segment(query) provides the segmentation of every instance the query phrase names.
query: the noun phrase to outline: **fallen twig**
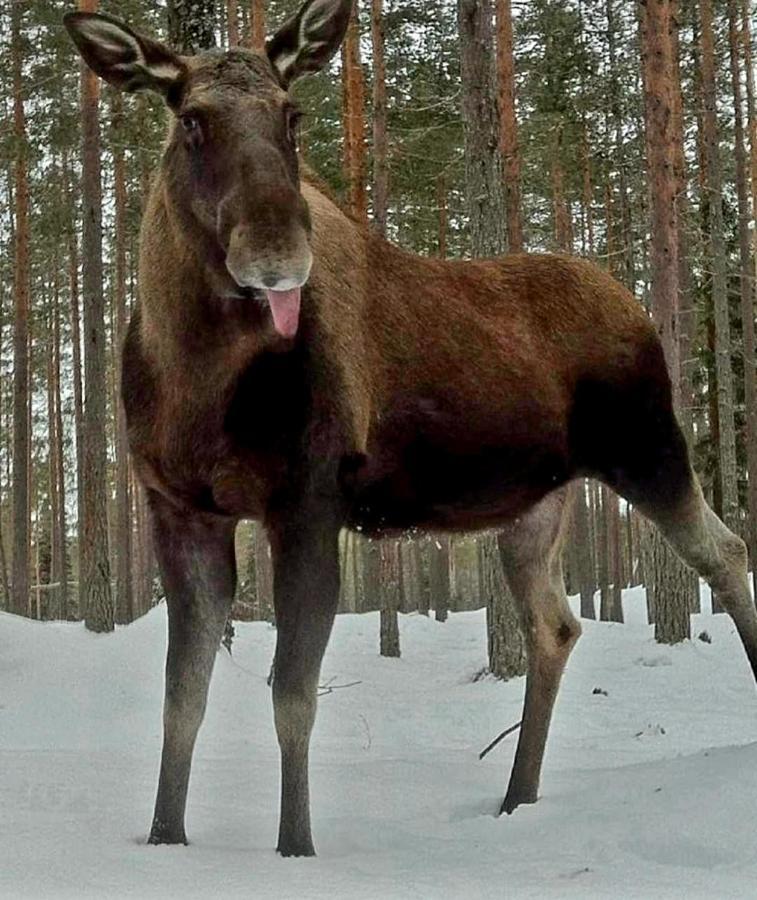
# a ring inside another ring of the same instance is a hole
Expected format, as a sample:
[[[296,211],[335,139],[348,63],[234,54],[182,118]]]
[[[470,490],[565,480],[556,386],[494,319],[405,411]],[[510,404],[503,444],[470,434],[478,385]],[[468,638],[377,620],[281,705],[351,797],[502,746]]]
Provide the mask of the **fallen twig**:
[[[479,753],[479,760],[481,760],[492,750],[506,737],[520,728],[523,722],[518,722],[518,723],[510,727],[504,731],[497,737],[483,750]]]
[[[355,681],[350,683],[333,685],[328,683],[319,687],[318,696],[323,696],[331,693],[337,690],[347,688],[361,684],[363,681]]]

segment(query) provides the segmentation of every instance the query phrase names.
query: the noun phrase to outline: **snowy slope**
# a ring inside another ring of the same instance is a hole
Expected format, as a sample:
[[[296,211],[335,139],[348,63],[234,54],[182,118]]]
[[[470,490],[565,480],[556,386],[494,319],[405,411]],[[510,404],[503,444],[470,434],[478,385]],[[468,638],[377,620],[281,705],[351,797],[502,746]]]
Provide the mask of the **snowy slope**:
[[[515,745],[515,735],[480,763],[476,753],[519,715],[524,683],[470,682],[485,660],[484,613],[455,614],[443,625],[416,615],[401,618],[403,659],[386,661],[377,656],[378,616],[340,616],[324,666],[322,683],[348,686],[321,697],[312,755],[313,822],[318,859],[282,860],[273,852],[277,828],[278,756],[266,681],[276,633],[264,624],[239,625],[233,660],[220,652],[207,717],[195,757],[187,823],[190,847],[145,846],[158,769],[165,620],[164,608],[111,636],[88,635],[80,625],[34,623],[0,614],[0,897],[432,898],[757,897],[757,695],[729,618],[704,615],[694,621],[695,635],[705,627],[714,641],[659,649],[644,623],[642,594],[626,593],[627,625],[589,623],[569,665],[555,717],[539,804],[495,819]]]

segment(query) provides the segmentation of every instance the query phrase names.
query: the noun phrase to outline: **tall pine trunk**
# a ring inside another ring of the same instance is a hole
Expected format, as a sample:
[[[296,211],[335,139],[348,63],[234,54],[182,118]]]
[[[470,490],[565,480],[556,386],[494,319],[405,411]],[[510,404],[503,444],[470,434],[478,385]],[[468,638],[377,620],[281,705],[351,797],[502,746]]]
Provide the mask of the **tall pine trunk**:
[[[344,124],[344,165],[345,179],[348,187],[349,203],[352,214],[361,221],[367,219],[365,117],[365,87],[361,61],[360,42],[360,27],[357,3],[352,10],[350,21],[342,49],[343,106]]]
[[[116,622],[127,623],[135,618],[132,577],[131,546],[132,521],[129,488],[129,467],[126,417],[120,397],[120,355],[126,332],[127,317],[126,302],[127,287],[126,232],[127,199],[126,184],[126,171],[123,147],[123,102],[120,94],[113,94],[112,116],[113,144],[113,171],[115,202],[115,313],[114,368],[119,374],[115,379],[113,406],[115,420],[116,492],[115,564],[116,590]]]
[[[250,26],[248,42],[251,48],[260,51],[264,49],[266,33],[266,17],[265,0],[251,0],[250,5]]]
[[[499,150],[499,126],[496,102],[492,7],[490,0],[457,0],[462,86],[461,104],[465,144],[465,185],[470,224],[470,246],[475,258],[503,253],[506,243],[504,197],[501,158]],[[486,601],[489,656],[489,669],[501,678],[521,674],[525,671],[525,644],[511,593],[506,583],[495,538],[489,534],[479,538],[479,563],[482,591]]]
[[[497,39],[497,64],[499,95],[500,135],[500,149],[504,176],[505,208],[507,219],[508,248],[510,252],[522,252],[524,243],[521,207],[521,169],[516,110],[515,77],[511,0],[496,0]]]
[[[31,462],[30,457],[29,398],[29,354],[30,260],[28,160],[28,147],[23,90],[21,32],[23,0],[11,0],[11,41],[13,84],[13,125],[16,144],[15,165],[15,215],[14,319],[13,442],[13,542],[11,611],[20,615],[27,615],[29,600],[30,538],[30,508],[29,485]]]
[[[386,236],[388,206],[389,182],[388,157],[386,73],[383,20],[382,16],[383,0],[371,0],[371,30],[373,53],[373,201],[374,223],[377,231],[382,235]]]
[[[652,245],[652,273],[651,298],[652,316],[661,340],[672,384],[674,404],[680,406],[681,371],[678,340],[679,256],[677,191],[679,187],[676,160],[676,104],[675,89],[677,60],[674,55],[676,43],[673,35],[677,25],[671,0],[648,0],[641,5],[640,34],[644,73],[647,163],[649,173]],[[674,555],[656,529],[646,529],[646,537],[650,544],[646,565],[647,587],[654,598],[647,601],[649,608],[654,609],[655,637],[658,642],[675,643],[690,637],[689,610],[692,602],[688,596],[692,584],[689,572]]]
[[[709,193],[709,262],[712,275],[712,296],[714,312],[715,368],[717,379],[717,402],[719,425],[718,453],[720,465],[723,517],[727,525],[733,530],[739,531],[739,508],[738,501],[733,379],[731,355],[732,351],[727,281],[727,268],[725,234],[722,198],[723,190],[719,127],[717,119],[717,92],[712,7],[712,0],[700,0],[702,86],[704,101],[704,141],[707,164],[707,189]]]
[[[746,152],[741,74],[740,16],[736,0],[728,0],[730,66],[735,114],[735,159],[739,222],[740,284],[741,314],[743,349],[747,471],[747,496],[748,526],[746,536],[753,573],[757,567],[757,371],[755,363],[755,266],[757,259],[753,262],[749,228],[750,212],[757,212],[757,200],[750,210],[749,195],[750,171]],[[747,86],[750,82],[750,75],[747,71]],[[757,218],[754,229],[757,235]]]
[[[79,539],[82,544],[80,583],[80,606],[84,611],[86,627],[96,632],[111,631],[114,626],[114,611],[111,587],[108,536],[108,500],[106,436],[107,388],[102,250],[102,195],[100,166],[99,83],[96,75],[82,63],[81,76],[82,155],[82,289],[84,312],[84,399],[83,422],[84,478],[81,486],[83,521],[80,526]],[[97,0],[81,0],[79,8],[85,12],[96,12]]]

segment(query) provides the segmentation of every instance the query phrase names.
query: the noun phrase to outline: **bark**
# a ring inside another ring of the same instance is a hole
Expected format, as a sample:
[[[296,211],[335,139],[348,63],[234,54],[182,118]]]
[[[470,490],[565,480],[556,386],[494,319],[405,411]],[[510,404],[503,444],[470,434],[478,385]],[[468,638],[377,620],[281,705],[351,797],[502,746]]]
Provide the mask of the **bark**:
[[[552,159],[552,178],[553,222],[555,240],[557,248],[566,253],[571,253],[573,248],[573,240],[571,214],[565,195],[563,161],[563,127],[560,123],[555,131]]]
[[[444,534],[437,536],[432,536],[428,543],[429,553],[429,592],[437,621],[444,622],[448,617],[450,601],[450,538]]]
[[[264,50],[266,34],[266,5],[265,0],[251,0],[250,7],[250,28],[248,41],[251,48],[260,51]]]
[[[400,644],[398,618],[398,611],[400,604],[400,570],[398,546],[398,541],[381,541],[379,553],[380,565],[381,600],[380,623],[380,656],[396,658],[400,656]]]
[[[227,22],[228,45],[230,48],[239,45],[239,15],[238,0],[227,0],[226,4]]]
[[[502,167],[498,144],[498,119],[495,98],[495,73],[493,50],[493,21],[491,0],[457,0],[462,86],[462,113],[465,143],[465,167],[466,195],[470,219],[470,238],[473,255],[479,257],[497,255],[504,251],[506,243]]]
[[[694,280],[692,275],[688,233],[690,214],[687,189],[688,179],[684,148],[684,126],[680,44],[680,3],[676,0],[672,4],[673,25],[671,34],[672,44],[672,84],[674,164],[676,183],[676,215],[677,219],[679,279],[678,328],[680,379],[680,404],[678,410],[679,417],[690,448],[694,447],[694,377],[697,364],[695,353],[697,345],[697,315]]]
[[[30,538],[30,506],[29,487],[30,465],[29,390],[29,348],[30,260],[28,160],[28,148],[25,111],[22,97],[23,91],[21,32],[23,0],[13,0],[11,7],[11,43],[13,90],[13,128],[16,145],[15,164],[15,217],[14,312],[13,446],[13,542],[11,611],[20,615],[27,615],[29,600]]]
[[[487,534],[479,540],[483,593],[487,614],[487,625],[489,672],[497,678],[507,679],[524,675],[526,671],[526,647],[519,615],[509,586],[504,575],[499,551],[495,537]]]
[[[622,106],[621,89],[617,74],[617,39],[614,0],[606,0],[606,15],[608,30],[608,51],[610,67],[610,97],[611,113],[614,129],[614,162],[618,170],[618,185],[620,230],[622,241],[618,259],[624,264],[618,270],[617,275],[632,291],[635,283],[634,273],[633,240],[631,214],[631,207],[628,195],[627,161],[626,156],[624,132],[626,124]]]
[[[511,0],[496,0],[497,40],[497,67],[499,92],[500,146],[504,178],[504,198],[507,221],[508,248],[510,252],[523,252],[523,230],[521,208],[521,169],[516,110],[515,77]]]
[[[446,179],[443,174],[438,176],[437,181],[437,202],[439,213],[439,230],[438,235],[439,255],[443,260],[447,256],[448,226],[448,212],[447,189]]]
[[[129,470],[127,430],[125,413],[120,398],[120,377],[117,377],[113,401],[115,416],[116,498],[115,555],[116,599],[116,622],[127,623],[135,618],[132,577],[131,548],[131,502],[129,492]],[[115,329],[114,371],[120,372],[120,354],[126,332],[127,321],[126,298],[127,291],[126,230],[127,201],[125,159],[122,145],[123,135],[123,103],[120,93],[113,93],[112,110],[113,148],[113,170],[115,201]]]
[[[79,536],[82,545],[82,571],[80,575],[80,608],[84,610],[86,627],[94,631],[111,631],[114,626],[114,612],[110,578],[107,507],[108,501],[106,432],[106,401],[107,383],[105,341],[105,311],[103,289],[102,243],[102,196],[100,162],[100,135],[98,118],[99,83],[96,75],[83,65],[81,75],[82,155],[82,290],[84,310],[84,397],[83,440],[85,477],[81,486],[83,497],[82,507],[83,515]],[[86,12],[96,12],[97,0],[81,0],[79,8]]]
[[[740,22],[736,0],[728,0],[730,58],[735,114],[735,152],[739,218],[739,243],[741,266],[741,313],[743,348],[747,473],[747,493],[748,529],[746,535],[755,588],[757,597],[757,371],[755,347],[755,289],[757,285],[757,211],[757,146],[755,139],[753,73],[751,69],[751,40],[740,41],[740,23],[748,37],[749,33],[749,15]],[[741,80],[741,62],[742,54],[746,74],[748,123],[752,141],[752,160],[747,160],[743,114],[743,94]],[[752,247],[749,232],[750,211],[755,218],[755,240]],[[753,191],[751,210],[749,200],[749,180]]]
[[[170,44],[182,53],[193,54],[215,46],[214,24],[216,17],[216,7],[215,0],[168,0],[168,31]]]
[[[720,152],[720,138],[717,117],[717,92],[711,0],[700,0],[702,84],[704,99],[704,136],[708,175],[710,233],[709,252],[712,281],[715,333],[715,355],[717,379],[717,400],[720,430],[718,452],[720,460],[722,501],[724,522],[733,530],[740,530],[738,525],[739,509],[738,504],[733,379],[732,374],[730,321],[727,288],[727,270],[725,236],[722,201],[722,172]]]
[[[255,560],[255,570],[256,584],[255,588],[257,603],[257,614],[259,619],[274,622],[273,583],[273,569],[268,540],[264,529],[261,524],[255,523],[253,527],[254,531],[254,546],[253,553]]]
[[[361,61],[358,7],[354,5],[350,22],[342,49],[342,64],[345,145],[344,165],[346,182],[348,186],[350,210],[355,217],[362,221],[367,220],[365,117],[365,87]]]
[[[619,517],[618,498],[610,489],[602,485],[602,525],[600,534],[601,546],[600,599],[600,620],[607,621],[623,622],[623,613],[618,559],[619,551]]]
[[[75,203],[67,159],[64,154],[63,165],[64,190],[67,197],[68,213],[67,220],[68,234],[69,292],[73,369],[72,373],[74,402],[74,420],[76,463],[77,530],[79,535],[77,542],[77,555],[76,578],[80,583],[83,570],[82,558],[84,546],[80,536],[84,517],[83,508],[84,461],[82,361],[81,356],[79,260]],[[83,618],[83,610],[79,604],[77,618]]]
[[[677,149],[676,138],[681,127],[677,91],[679,85],[675,12],[676,4],[667,0],[649,0],[640,7],[640,38],[644,76],[645,123],[651,221],[651,261],[652,267],[651,300],[652,317],[661,340],[672,384],[675,408],[680,408],[682,383],[679,336],[679,295],[680,281],[678,195],[682,188],[681,151]],[[661,642],[674,643],[689,637],[689,610],[693,601],[689,595],[692,587],[691,573],[678,559],[654,528],[645,533],[650,546],[646,547],[648,604],[656,625],[656,639]]]
[[[582,618],[595,619],[596,615],[594,600],[594,595],[596,588],[592,547],[590,531],[589,510],[587,505],[586,488],[586,480],[581,480],[578,485],[576,501],[574,505],[574,520],[571,538],[577,545],[576,551],[578,589],[580,593],[580,614]]]
[[[388,159],[386,74],[384,33],[382,13],[383,0],[371,0],[371,30],[373,53],[373,202],[374,224],[379,234],[386,235],[388,208],[389,180]]]

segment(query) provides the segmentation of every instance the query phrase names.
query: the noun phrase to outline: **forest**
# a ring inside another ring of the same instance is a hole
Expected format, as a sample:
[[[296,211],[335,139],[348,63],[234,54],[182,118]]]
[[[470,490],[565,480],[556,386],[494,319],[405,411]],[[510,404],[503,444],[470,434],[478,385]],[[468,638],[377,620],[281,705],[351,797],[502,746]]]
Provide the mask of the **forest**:
[[[427,256],[466,257],[525,251],[575,253],[596,261],[633,291],[652,317],[663,341],[677,408],[708,501],[757,558],[757,386],[755,364],[755,305],[757,282],[757,114],[754,72],[754,13],[751,0],[439,0],[359,0],[341,55],[326,74],[298,82],[301,156],[355,216],[405,248]],[[44,0],[1,0],[0,43],[0,365],[0,609],[35,619],[83,620],[89,629],[104,633],[141,617],[161,600],[145,496],[129,460],[125,419],[119,403],[119,352],[137,298],[138,232],[151,175],[160,160],[167,113],[150,94],[126,96],[104,86],[80,62],[61,22],[71,3]],[[525,672],[524,647],[492,534],[475,537],[410,536],[402,541],[374,542],[343,533],[341,612],[381,611],[381,653],[400,655],[397,613],[417,611],[444,621],[450,612],[487,608],[490,672],[505,677]],[[642,584],[657,641],[674,644],[691,636],[690,616],[699,610],[699,584],[638,513],[604,485],[577,484],[575,512],[564,556],[569,594],[580,594],[581,617],[622,622],[621,590]],[[292,0],[190,0],[101,2],[80,0],[78,9],[110,13],[188,53],[212,46],[262,48],[266,33],[300,5]],[[264,529],[246,522],[237,533],[239,580],[234,619],[272,619],[272,571]]]

